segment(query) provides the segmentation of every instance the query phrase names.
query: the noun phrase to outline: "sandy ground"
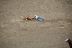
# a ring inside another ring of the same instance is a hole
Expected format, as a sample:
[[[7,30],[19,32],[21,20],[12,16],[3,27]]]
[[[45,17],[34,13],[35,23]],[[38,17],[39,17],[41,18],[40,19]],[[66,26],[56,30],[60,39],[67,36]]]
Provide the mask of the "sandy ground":
[[[0,0],[0,48],[69,48],[69,46],[64,40],[67,38],[71,38],[72,40],[72,0]],[[44,18],[44,21],[41,22],[37,21],[33,20],[35,21],[24,21],[23,18],[25,16],[32,16],[34,15],[38,15]]]

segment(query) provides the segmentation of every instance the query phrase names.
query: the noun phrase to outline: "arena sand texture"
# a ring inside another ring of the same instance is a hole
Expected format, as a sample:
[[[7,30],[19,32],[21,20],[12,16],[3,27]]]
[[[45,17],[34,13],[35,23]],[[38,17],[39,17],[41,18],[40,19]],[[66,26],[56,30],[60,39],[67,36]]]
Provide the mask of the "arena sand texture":
[[[69,48],[68,42],[67,44],[64,40],[67,38],[71,38],[72,40],[72,0],[0,0],[0,48]],[[38,15],[44,18],[44,21],[40,22],[35,20],[33,21],[24,21],[23,18],[25,16],[32,16],[34,15]]]

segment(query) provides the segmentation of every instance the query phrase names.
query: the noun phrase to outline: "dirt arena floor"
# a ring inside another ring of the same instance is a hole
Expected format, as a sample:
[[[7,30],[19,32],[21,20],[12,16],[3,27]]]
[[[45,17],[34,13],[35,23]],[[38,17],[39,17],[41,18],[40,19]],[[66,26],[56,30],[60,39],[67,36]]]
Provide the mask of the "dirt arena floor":
[[[72,0],[0,0],[0,48],[69,48],[69,46],[67,42],[65,42],[65,39],[70,38],[72,39]],[[38,15],[42,17],[43,19],[44,17],[44,21],[40,22],[35,20],[31,21],[25,21],[23,20],[24,16],[32,16],[34,15]]]

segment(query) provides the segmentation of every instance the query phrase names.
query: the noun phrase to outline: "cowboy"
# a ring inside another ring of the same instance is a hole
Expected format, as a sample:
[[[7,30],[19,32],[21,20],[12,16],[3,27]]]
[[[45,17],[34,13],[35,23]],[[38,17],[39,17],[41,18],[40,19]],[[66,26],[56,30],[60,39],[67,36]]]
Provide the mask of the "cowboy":
[[[39,16],[35,15],[34,14],[34,18],[39,21],[43,21],[44,19]]]

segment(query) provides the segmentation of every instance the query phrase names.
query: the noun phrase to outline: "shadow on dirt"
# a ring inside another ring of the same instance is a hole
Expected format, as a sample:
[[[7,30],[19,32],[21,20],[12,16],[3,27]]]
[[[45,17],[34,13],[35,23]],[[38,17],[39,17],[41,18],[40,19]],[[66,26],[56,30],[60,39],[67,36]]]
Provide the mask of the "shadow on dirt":
[[[67,3],[68,4],[72,5],[72,0],[68,0],[66,1]]]

